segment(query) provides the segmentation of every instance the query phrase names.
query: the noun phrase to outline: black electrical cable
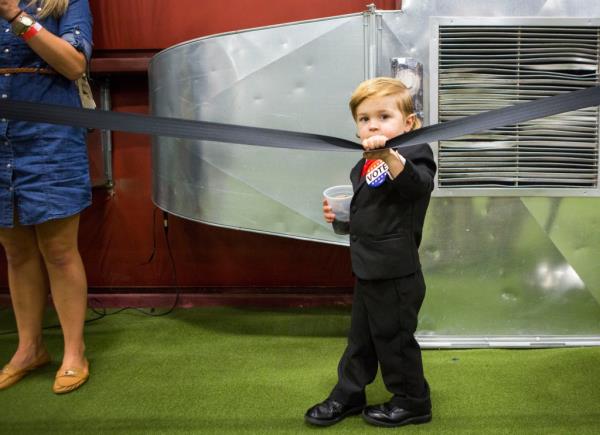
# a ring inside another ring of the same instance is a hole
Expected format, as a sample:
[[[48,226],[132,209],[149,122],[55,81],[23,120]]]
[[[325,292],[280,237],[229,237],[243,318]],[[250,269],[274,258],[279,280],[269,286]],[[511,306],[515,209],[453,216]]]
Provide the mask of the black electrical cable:
[[[155,256],[157,251],[156,232],[156,212],[159,210],[158,207],[155,207],[153,213],[152,232],[153,238],[152,236],[153,243],[151,255],[149,257],[142,265],[146,265],[151,263],[153,260]]]
[[[102,311],[98,311],[94,308],[89,308],[95,313],[102,316],[102,317],[115,315],[128,310],[133,310],[152,317],[160,317],[170,314],[178,306],[180,297],[180,289],[178,282],[176,267],[168,235],[168,213],[163,211],[163,231],[167,248],[167,251],[172,269],[174,282],[176,291],[174,300],[171,306],[166,311],[159,313],[155,313],[153,308],[148,311],[141,308],[128,306],[129,307],[123,307],[113,312],[107,313],[105,307],[101,307]],[[152,235],[153,233],[153,248],[148,260],[144,264],[150,264],[154,259],[157,251],[156,230],[156,212],[160,210],[156,206],[153,212]]]

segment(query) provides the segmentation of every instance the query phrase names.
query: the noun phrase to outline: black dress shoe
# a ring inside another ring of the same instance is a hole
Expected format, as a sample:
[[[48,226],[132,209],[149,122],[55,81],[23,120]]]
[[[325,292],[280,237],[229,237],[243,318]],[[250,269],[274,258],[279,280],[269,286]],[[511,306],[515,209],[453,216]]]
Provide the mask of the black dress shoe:
[[[427,413],[419,413],[407,410],[395,405],[390,402],[385,402],[387,403],[364,408],[362,415],[364,420],[371,424],[386,427],[396,427],[411,424],[420,424],[429,422],[432,418],[431,412]]]
[[[312,407],[305,413],[305,421],[311,424],[321,426],[330,426],[342,420],[348,416],[359,414],[363,409],[365,405],[345,405],[332,399],[328,399]]]

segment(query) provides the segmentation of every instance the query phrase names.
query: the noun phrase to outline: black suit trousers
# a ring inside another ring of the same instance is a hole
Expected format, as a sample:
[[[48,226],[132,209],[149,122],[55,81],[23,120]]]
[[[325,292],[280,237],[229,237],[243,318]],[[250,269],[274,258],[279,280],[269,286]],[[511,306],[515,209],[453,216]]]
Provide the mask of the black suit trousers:
[[[429,388],[424,377],[420,347],[414,336],[418,321],[418,313],[425,295],[425,283],[420,269],[414,274],[400,278],[385,280],[356,280],[351,318],[351,324],[347,346],[338,366],[338,382],[329,397],[345,404],[366,404],[365,387],[373,381],[377,373],[378,363],[381,367],[382,377],[387,389],[393,394],[391,401],[402,408],[417,412],[428,412],[431,408]]]

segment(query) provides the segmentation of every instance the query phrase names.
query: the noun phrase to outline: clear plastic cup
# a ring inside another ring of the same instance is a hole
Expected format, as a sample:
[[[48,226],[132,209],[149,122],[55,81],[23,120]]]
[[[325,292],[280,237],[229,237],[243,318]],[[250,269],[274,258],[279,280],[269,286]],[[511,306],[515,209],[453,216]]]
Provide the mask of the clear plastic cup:
[[[349,234],[350,205],[353,194],[352,185],[339,185],[327,188],[323,193],[324,196],[335,215],[335,221],[332,223],[335,234]]]

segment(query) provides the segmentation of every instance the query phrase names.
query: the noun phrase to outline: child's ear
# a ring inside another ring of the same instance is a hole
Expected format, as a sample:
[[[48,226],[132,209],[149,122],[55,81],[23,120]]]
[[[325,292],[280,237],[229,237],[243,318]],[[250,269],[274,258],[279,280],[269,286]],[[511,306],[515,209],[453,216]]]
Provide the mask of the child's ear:
[[[416,114],[413,113],[406,118],[405,123],[405,132],[408,132],[412,130],[414,126],[416,118]]]

